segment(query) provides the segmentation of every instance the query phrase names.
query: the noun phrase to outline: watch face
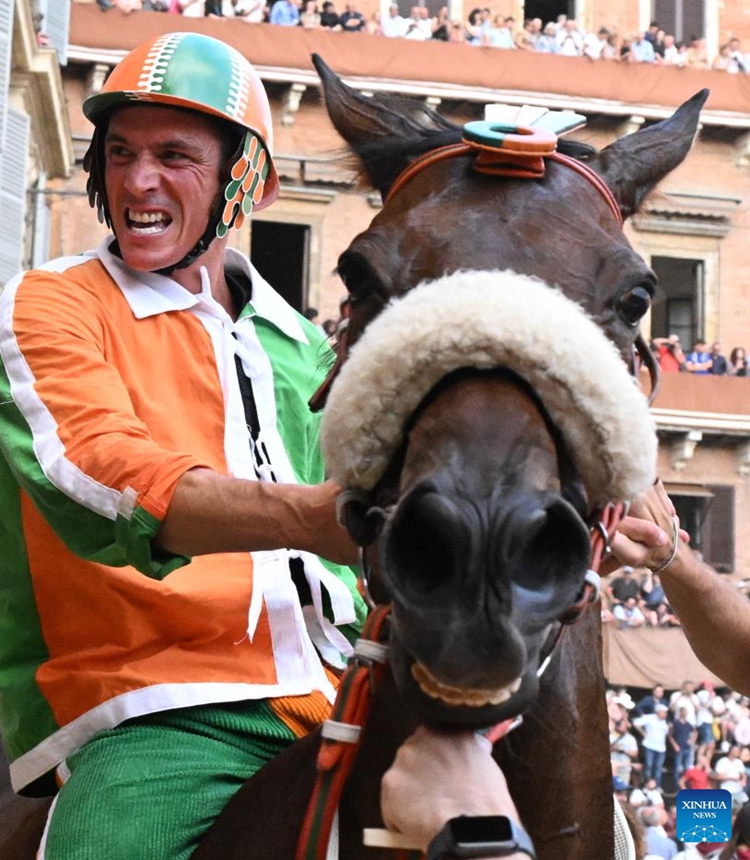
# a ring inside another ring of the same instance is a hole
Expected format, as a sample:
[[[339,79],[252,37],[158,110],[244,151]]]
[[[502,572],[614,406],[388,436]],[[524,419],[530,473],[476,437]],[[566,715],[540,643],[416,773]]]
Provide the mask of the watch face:
[[[450,823],[455,844],[467,843],[471,844],[484,843],[498,843],[507,842],[513,839],[514,835],[512,831],[509,819],[504,816],[485,816],[453,818]]]

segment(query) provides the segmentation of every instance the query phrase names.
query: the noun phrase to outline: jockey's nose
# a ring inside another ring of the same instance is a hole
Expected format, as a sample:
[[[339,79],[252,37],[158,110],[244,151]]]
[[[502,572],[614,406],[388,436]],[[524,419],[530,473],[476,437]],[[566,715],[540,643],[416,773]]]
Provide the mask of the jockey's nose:
[[[125,188],[133,194],[141,194],[155,189],[160,184],[160,172],[158,160],[151,153],[140,153],[135,155],[126,170],[124,182]]]

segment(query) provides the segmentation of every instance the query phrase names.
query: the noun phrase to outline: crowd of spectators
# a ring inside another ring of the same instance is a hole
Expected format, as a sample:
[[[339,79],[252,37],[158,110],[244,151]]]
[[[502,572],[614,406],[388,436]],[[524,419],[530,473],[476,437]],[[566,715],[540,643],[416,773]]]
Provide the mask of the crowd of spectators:
[[[617,798],[627,813],[631,826],[642,838],[647,856],[667,860],[692,854],[679,854],[680,846],[675,834],[674,806],[671,801],[678,790],[719,788],[730,791],[734,810],[747,809],[750,780],[750,700],[728,689],[718,692],[708,680],[699,685],[686,680],[679,689],[667,692],[662,684],[658,684],[636,701],[625,688],[607,690],[607,705],[613,786]]]
[[[653,573],[648,569],[644,569],[638,574],[634,568],[625,566],[602,585],[602,620],[606,623],[612,623],[623,629],[646,626],[657,627],[673,627],[680,626],[679,620],[669,605],[658,573]]]
[[[697,340],[693,345],[693,349],[687,355],[683,352],[679,338],[675,333],[665,337],[652,338],[651,345],[662,372],[685,372],[703,375],[725,375],[743,377],[750,377],[750,361],[744,347],[733,347],[729,357],[723,356],[721,343],[717,341],[709,346],[704,340]]]
[[[750,54],[743,53],[741,41],[734,37],[723,45],[715,59],[708,58],[705,38],[698,36],[680,42],[653,21],[645,33],[624,35],[603,26],[592,32],[584,32],[574,19],[563,14],[545,25],[541,18],[526,19],[520,27],[513,17],[494,14],[489,7],[473,8],[465,21],[452,18],[446,5],[433,17],[424,5],[414,5],[408,17],[403,16],[398,5],[392,4],[384,18],[378,10],[367,18],[358,9],[356,0],[347,1],[340,13],[332,0],[319,3],[315,0],[96,0],[102,9],[117,8],[127,13],[142,10],[179,14],[191,17],[211,17],[238,18],[248,22],[352,32],[364,31],[377,35],[423,41],[431,39],[510,49],[616,61],[722,70],[729,73],[750,72]]]

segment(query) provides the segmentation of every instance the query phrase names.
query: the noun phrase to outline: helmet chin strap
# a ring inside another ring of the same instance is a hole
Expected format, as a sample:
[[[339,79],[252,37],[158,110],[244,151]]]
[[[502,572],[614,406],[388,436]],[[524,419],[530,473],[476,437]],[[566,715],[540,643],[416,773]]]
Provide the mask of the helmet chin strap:
[[[221,211],[223,199],[220,194],[213,208],[212,214],[209,218],[205,231],[190,251],[186,254],[176,263],[154,271],[155,273],[169,277],[177,270],[186,268],[190,266],[204,254],[208,249],[213,240],[217,237],[216,229],[219,217],[216,213]]]

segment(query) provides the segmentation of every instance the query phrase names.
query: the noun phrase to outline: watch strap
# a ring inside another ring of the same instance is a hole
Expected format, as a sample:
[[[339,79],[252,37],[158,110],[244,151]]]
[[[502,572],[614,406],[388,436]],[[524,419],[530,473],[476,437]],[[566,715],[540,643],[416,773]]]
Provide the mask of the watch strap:
[[[451,819],[429,844],[425,860],[454,860],[454,858],[473,858],[509,857],[515,854],[524,854],[533,860],[538,859],[530,836],[519,823],[505,816],[493,816],[493,818],[501,819],[503,824],[511,833],[510,839],[497,842],[489,842],[484,838],[474,844],[468,839],[456,845],[452,823],[455,819]],[[471,816],[461,816],[460,819],[463,826],[471,822]]]

